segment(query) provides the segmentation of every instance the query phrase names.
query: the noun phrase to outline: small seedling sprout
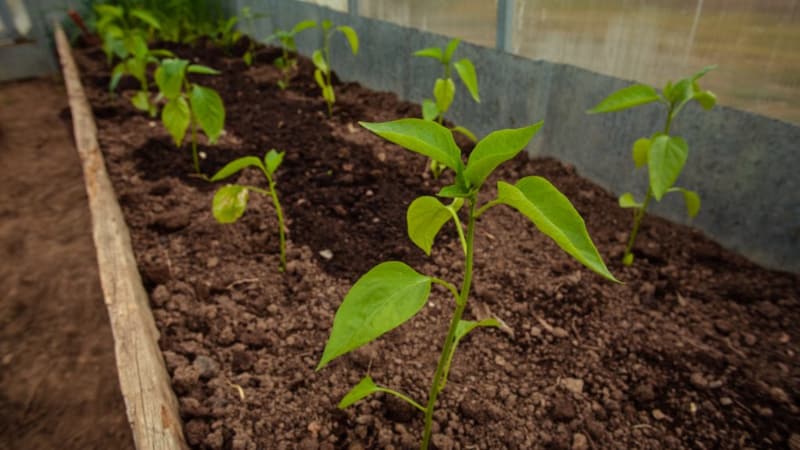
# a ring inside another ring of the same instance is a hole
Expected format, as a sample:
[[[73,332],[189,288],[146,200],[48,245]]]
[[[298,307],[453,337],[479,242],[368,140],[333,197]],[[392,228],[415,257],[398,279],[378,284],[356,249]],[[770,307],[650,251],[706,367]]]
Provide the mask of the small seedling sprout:
[[[216,75],[220,72],[206,66],[191,64],[186,60],[174,58],[162,60],[155,73],[155,79],[161,95],[168,101],[162,110],[162,122],[173,138],[179,148],[184,139],[187,129],[191,126],[191,138],[193,162],[196,174],[201,175],[197,146],[197,133],[198,127],[205,133],[211,143],[215,142],[222,132],[225,120],[225,109],[221,98],[215,90],[189,81],[188,74]]]
[[[253,156],[248,156],[237,159],[229,163],[215,174],[210,180],[214,182],[222,180],[231,176],[248,167],[256,167],[261,170],[267,180],[268,190],[246,185],[229,184],[219,189],[214,196],[212,204],[212,212],[217,221],[221,223],[232,223],[237,221],[244,213],[247,207],[250,190],[271,197],[278,218],[280,249],[280,271],[284,272],[286,268],[286,250],[284,218],[276,187],[275,173],[283,161],[284,153],[272,149],[264,156],[263,160]]]
[[[327,104],[328,112],[328,116],[332,117],[335,100],[335,95],[331,79],[330,38],[335,31],[339,31],[345,36],[354,55],[358,55],[359,45],[358,35],[355,30],[348,26],[335,26],[328,20],[323,20],[321,24],[323,39],[323,45],[322,49],[315,50],[312,54],[312,61],[316,68],[314,75],[315,80],[322,91],[322,95]]]
[[[295,38],[297,34],[305,30],[316,27],[317,23],[312,20],[307,20],[297,23],[290,31],[282,30],[278,30],[273,34],[266,38],[266,42],[276,40],[280,43],[282,55],[274,60],[273,65],[280,70],[282,74],[282,78],[277,83],[280,89],[285,89],[289,86],[292,74],[295,69],[297,64],[296,55],[297,50]]]
[[[496,199],[478,205],[478,193],[491,173],[501,164],[513,158],[525,147],[542,126],[542,122],[523,128],[502,130],[491,133],[475,145],[466,165],[450,130],[435,122],[418,119],[403,119],[384,123],[361,123],[365,128],[389,141],[433,159],[455,172],[455,183],[442,189],[437,196],[451,199],[448,205],[431,196],[417,197],[406,211],[409,238],[429,256],[436,236],[445,223],[453,221],[466,259],[460,289],[446,280],[421,274],[406,264],[396,261],[384,262],[371,269],[353,285],[336,312],[331,333],[316,370],[322,369],[336,358],[374,340],[412,318],[427,303],[433,284],[439,285],[451,293],[454,300],[454,310],[426,401],[418,403],[409,396],[375,383],[368,373],[341,401],[338,407],[345,408],[373,393],[384,392],[402,399],[424,414],[424,429],[421,448],[427,449],[431,438],[433,415],[437,397],[445,387],[456,347],[462,338],[477,327],[500,327],[501,321],[493,318],[478,321],[462,320],[468,301],[473,275],[474,243],[477,219],[493,207],[504,204],[519,211],[563,250],[590,269],[611,281],[617,281],[608,270],[587,232],[584,221],[566,197],[544,178],[536,176],[524,177],[515,184],[498,181]],[[467,211],[467,225],[465,233],[458,213],[465,206]]]
[[[670,135],[671,127],[676,116],[692,99],[709,111],[716,103],[716,96],[710,91],[701,89],[698,80],[717,66],[709,66],[690,77],[681,79],[674,84],[669,80],[660,94],[651,86],[638,84],[627,87],[613,93],[588,112],[593,114],[619,111],[655,102],[663,104],[666,108],[665,125],[663,131],[655,133],[648,138],[640,138],[633,144],[632,158],[637,168],[647,165],[649,178],[647,191],[642,202],[637,201],[632,193],[626,192],[619,197],[619,205],[623,208],[630,208],[635,211],[633,225],[623,256],[623,264],[630,266],[634,261],[633,249],[641,222],[652,199],[660,201],[666,193],[679,192],[683,195],[688,215],[692,218],[698,214],[701,203],[700,197],[697,192],[683,188],[673,186],[682,171],[688,157],[688,145],[682,137]]]

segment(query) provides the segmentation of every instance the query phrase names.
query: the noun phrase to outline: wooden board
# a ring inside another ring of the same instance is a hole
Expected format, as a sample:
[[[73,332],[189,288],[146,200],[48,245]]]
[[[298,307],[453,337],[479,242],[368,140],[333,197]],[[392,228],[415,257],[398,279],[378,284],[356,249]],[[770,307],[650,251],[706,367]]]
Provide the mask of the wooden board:
[[[82,164],[92,221],[93,233],[101,282],[115,343],[116,360],[121,390],[137,450],[160,450],[187,449],[178,412],[178,407],[158,343],[159,336],[131,247],[129,233],[106,170],[97,139],[97,131],[92,112],[85,95],[69,43],[61,27],[56,24],[55,37],[70,106],[76,144]]]

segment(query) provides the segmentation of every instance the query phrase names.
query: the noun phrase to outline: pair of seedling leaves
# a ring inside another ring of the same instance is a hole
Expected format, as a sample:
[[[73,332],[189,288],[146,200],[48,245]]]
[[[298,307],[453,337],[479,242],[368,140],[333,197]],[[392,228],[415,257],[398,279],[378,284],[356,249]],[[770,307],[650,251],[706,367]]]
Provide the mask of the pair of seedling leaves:
[[[280,89],[286,89],[289,85],[291,74],[295,67],[297,62],[296,57],[297,48],[295,39],[296,35],[303,31],[317,26],[316,22],[312,20],[306,20],[298,23],[290,30],[278,30],[273,34],[266,38],[266,43],[276,39],[280,43],[282,51],[282,55],[273,61],[273,65],[282,72],[283,78],[277,82]]]
[[[422,196],[413,201],[407,211],[408,234],[411,240],[429,256],[436,235],[447,222],[453,220],[461,236],[462,230],[457,214],[466,201],[473,207],[479,191],[488,177],[500,164],[515,157],[542,127],[542,121],[527,127],[493,132],[477,143],[466,164],[450,130],[435,122],[418,119],[402,119],[384,123],[361,123],[365,128],[389,141],[426,156],[455,172],[455,183],[441,189],[437,197],[452,199],[448,205],[431,196]],[[441,280],[421,274],[402,262],[392,261],[379,264],[359,279],[345,297],[335,316],[332,330],[317,369],[321,369],[334,359],[374,340],[413,317],[426,304],[433,283],[442,284]],[[589,236],[582,218],[566,197],[544,178],[530,175],[513,184],[498,181],[496,198],[477,209],[476,218],[493,206],[502,204],[512,207],[531,220],[538,229],[555,241],[558,246],[587,267],[608,279],[616,281],[605,265]],[[374,392],[387,392],[398,396],[416,408],[424,410],[420,405],[402,394],[377,385],[368,375],[344,397],[339,406],[344,408]],[[494,318],[481,321],[462,320],[458,323],[455,335],[456,344],[474,328],[500,325]],[[471,258],[472,253],[463,240],[465,256]]]
[[[323,48],[315,50],[312,54],[312,61],[315,66],[314,79],[322,91],[322,95],[327,104],[329,116],[332,116],[332,107],[335,102],[335,95],[332,84],[331,75],[330,46],[330,38],[335,31],[339,31],[344,35],[348,42],[351,50],[354,55],[358,55],[359,45],[359,41],[357,33],[352,27],[346,26],[335,26],[328,20],[323,20],[321,23],[323,38]]]
[[[651,196],[660,201],[667,192],[680,192],[684,198],[688,215],[693,218],[699,211],[701,203],[699,195],[695,191],[673,186],[684,167],[688,156],[688,145],[682,137],[670,135],[670,127],[678,113],[690,102],[694,100],[707,110],[712,109],[716,103],[716,98],[712,92],[700,88],[698,80],[716,66],[709,66],[689,77],[682,79],[675,83],[668,82],[660,94],[651,86],[638,84],[627,87],[613,93],[588,112],[592,114],[619,111],[659,101],[667,107],[666,124],[663,132],[657,132],[648,138],[644,137],[635,141],[632,150],[632,158],[637,169],[647,165],[649,178],[648,191],[643,202],[637,201],[632,193],[626,192],[619,197],[619,205],[624,208],[635,208],[643,214],[647,207]],[[625,264],[630,265],[633,259],[630,249],[631,241],[624,257]],[[632,233],[634,239],[641,217],[637,216]]]

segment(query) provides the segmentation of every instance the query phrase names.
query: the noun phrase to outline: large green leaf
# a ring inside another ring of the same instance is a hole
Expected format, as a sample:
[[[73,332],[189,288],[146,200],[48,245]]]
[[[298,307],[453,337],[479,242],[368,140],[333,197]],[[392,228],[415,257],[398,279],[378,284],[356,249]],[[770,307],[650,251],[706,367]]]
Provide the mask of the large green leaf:
[[[652,140],[649,153],[648,164],[650,184],[654,196],[659,202],[667,190],[674,184],[681,172],[688,156],[688,146],[682,138],[665,135],[660,135]]]
[[[353,54],[357,56],[359,49],[359,41],[358,36],[356,32],[352,27],[346,26],[340,26],[336,29],[344,34],[351,48]]]
[[[473,98],[476,102],[480,103],[478,81],[476,71],[471,61],[465,58],[454,63],[454,66],[464,84],[467,88]]]
[[[162,110],[162,122],[172,137],[177,146],[181,145],[187,129],[190,125],[191,117],[189,106],[184,97],[179,97],[168,101]]]
[[[242,216],[246,209],[249,196],[249,191],[246,186],[234,185],[226,185],[218,190],[213,197],[212,206],[212,212],[217,221],[221,223],[232,223],[238,220]]]
[[[567,198],[548,181],[542,177],[530,176],[519,180],[515,186],[501,181],[498,184],[498,193],[497,200],[516,209],[531,220],[538,229],[555,241],[557,245],[591,270],[612,281],[617,281],[607,268],[587,232],[584,221]]]
[[[317,371],[322,368],[335,358],[351,351],[373,340],[400,325],[415,315],[424,305],[429,295],[432,281],[430,277],[420,274],[404,263],[392,261],[380,264],[369,271],[356,282],[346,296],[336,313],[331,333],[318,366]]]
[[[443,58],[442,49],[435,47],[430,47],[414,52],[414,56],[427,57],[433,58],[441,62]]]
[[[435,83],[433,92],[437,108],[440,113],[443,114],[448,110],[454,98],[455,90],[455,84],[451,78],[444,79],[438,78]]]
[[[591,114],[618,111],[649,103],[659,100],[659,95],[653,87],[646,85],[633,85],[617,91],[610,95],[593,108],[587,112]]]
[[[225,110],[221,99],[219,95],[215,90],[197,85],[193,85],[190,99],[192,110],[198,123],[207,136],[212,143],[216,141],[220,134],[224,126],[225,116]]]
[[[339,409],[344,409],[372,394],[377,392],[381,392],[381,388],[376,385],[371,377],[367,375],[343,397],[338,406]]]
[[[428,196],[421,196],[414,200],[409,206],[407,213],[407,228],[410,239],[428,255],[430,255],[434,240],[443,225],[453,218],[450,208],[442,203],[434,197]],[[463,204],[463,199],[458,199],[454,206],[456,212]]]
[[[186,67],[188,66],[189,61],[181,59],[169,58],[163,60],[155,72],[155,80],[160,91],[164,97],[171,100],[176,98],[180,95],[182,90]]]
[[[227,164],[215,174],[212,176],[211,181],[214,182],[219,181],[237,173],[247,167],[255,167],[263,169],[264,168],[259,158],[251,156],[245,156],[232,161]]]
[[[422,154],[443,164],[457,173],[463,165],[461,158],[461,152],[454,140],[451,130],[437,123],[420,119],[409,118],[380,123],[359,122],[361,126],[381,137],[412,151]]]
[[[650,139],[646,138],[639,138],[634,144],[632,150],[632,157],[637,168],[641,167],[647,164],[650,147],[651,143]]]
[[[525,148],[533,137],[543,125],[543,120],[527,127],[494,131],[478,142],[469,157],[464,175],[467,181],[473,186],[480,186],[496,167],[504,162],[514,158],[521,150]]]
[[[701,205],[701,200],[699,195],[694,191],[678,187],[673,187],[668,190],[668,192],[679,192],[683,195],[685,203],[687,210],[687,214],[692,218],[696,217],[699,212]]]
[[[455,38],[448,42],[443,55],[443,62],[448,62],[451,60],[452,56],[460,44],[460,39]]]

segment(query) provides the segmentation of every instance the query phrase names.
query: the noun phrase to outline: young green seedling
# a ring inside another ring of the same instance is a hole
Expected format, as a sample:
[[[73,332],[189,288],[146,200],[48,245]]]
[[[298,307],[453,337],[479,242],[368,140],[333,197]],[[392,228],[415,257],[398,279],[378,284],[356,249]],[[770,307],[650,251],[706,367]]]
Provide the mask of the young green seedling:
[[[289,86],[291,77],[297,65],[296,53],[297,51],[295,37],[297,34],[305,30],[317,26],[316,22],[312,20],[306,20],[298,23],[289,31],[282,30],[278,30],[273,34],[266,38],[266,42],[273,40],[278,40],[281,46],[282,56],[275,59],[273,63],[282,73],[282,79],[278,81],[278,86],[283,90]]]
[[[233,48],[243,35],[236,27],[240,17],[234,15],[226,19],[220,19],[217,23],[217,28],[211,35],[215,46],[222,48],[226,54],[230,54]]]
[[[247,22],[251,34],[255,29],[255,20],[263,18],[267,16],[267,14],[259,13],[253,13],[249,7],[243,7],[241,13],[242,18]],[[248,47],[242,57],[247,66],[251,66],[255,55],[256,43],[255,39],[249,38],[248,41]]]
[[[151,99],[148,78],[148,68],[152,65],[160,65],[160,57],[174,57],[173,53],[167,50],[149,49],[143,37],[139,35],[135,35],[125,41],[128,57],[116,65],[113,69],[109,89],[114,92],[123,75],[129,75],[137,79],[140,87],[136,94],[131,98],[131,103],[138,109],[149,113],[150,117],[155,117],[158,112],[157,102]]]
[[[314,51],[312,55],[312,60],[316,68],[314,75],[316,82],[322,91],[322,95],[327,104],[329,117],[332,117],[332,108],[335,101],[335,95],[331,78],[330,41],[332,34],[336,31],[340,31],[346,38],[354,55],[357,55],[359,47],[359,42],[357,34],[354,29],[348,26],[341,26],[333,27],[332,23],[328,20],[324,20],[321,24],[323,39],[323,48]]]
[[[665,194],[671,192],[679,192],[683,195],[688,215],[693,218],[699,211],[701,202],[698,194],[690,190],[673,186],[685,165],[688,155],[688,145],[682,137],[670,135],[673,120],[686,104],[693,100],[697,101],[704,109],[711,110],[716,103],[716,96],[710,91],[701,89],[697,81],[716,66],[709,66],[690,77],[682,79],[673,84],[670,80],[665,86],[661,94],[649,85],[633,85],[613,93],[588,112],[592,114],[619,111],[638,106],[655,102],[663,104],[666,108],[665,126],[662,132],[656,132],[648,138],[640,138],[633,144],[632,157],[637,168],[647,165],[649,178],[648,189],[642,202],[637,201],[632,193],[624,193],[619,198],[619,205],[624,208],[631,208],[635,210],[633,225],[623,257],[623,263],[630,266],[635,258],[632,252],[641,222],[652,199],[660,201]]]
[[[277,215],[279,226],[280,254],[280,271],[284,272],[286,268],[286,251],[284,217],[276,188],[275,173],[282,162],[285,152],[279,152],[272,148],[264,157],[263,161],[253,156],[242,157],[229,163],[212,177],[210,181],[219,181],[237,173],[247,167],[256,167],[260,169],[268,181],[268,191],[254,186],[230,184],[219,189],[213,198],[212,211],[215,218],[221,223],[232,223],[236,221],[242,216],[246,209],[250,191],[257,192],[271,197]]]
[[[422,103],[423,119],[443,123],[444,115],[449,109],[455,97],[456,88],[452,76],[452,68],[455,67],[456,71],[475,102],[480,103],[477,75],[473,64],[467,57],[453,63],[452,58],[460,42],[460,39],[452,39],[444,49],[433,47],[423,49],[415,52],[413,56],[433,58],[441,64],[443,71],[443,77],[436,79],[433,90],[434,100],[424,99]],[[478,142],[476,136],[469,130],[461,126],[455,126],[453,130],[464,135],[474,142]],[[431,158],[429,166],[435,178],[439,177],[444,168]]]
[[[433,159],[455,172],[455,184],[442,188],[437,196],[452,199],[448,205],[431,196],[420,196],[412,202],[406,212],[409,238],[426,253],[430,254],[435,237],[443,226],[452,220],[456,228],[465,257],[464,271],[460,290],[448,281],[421,274],[402,262],[392,261],[379,264],[364,275],[353,285],[335,314],[332,330],[317,369],[321,369],[334,359],[372,341],[410,319],[426,305],[433,283],[442,286],[453,295],[455,307],[426,401],[416,402],[406,395],[376,384],[368,374],[340,402],[339,407],[344,408],[373,393],[382,392],[397,396],[425,414],[421,449],[427,449],[431,438],[432,420],[437,397],[444,389],[455,350],[461,339],[476,327],[498,327],[501,323],[495,319],[476,321],[462,319],[468,301],[473,274],[474,243],[477,219],[494,206],[504,204],[517,210],[533,222],[538,229],[555,241],[557,245],[585,266],[611,281],[616,281],[605,265],[589,236],[582,218],[566,197],[544,178],[535,176],[524,177],[515,184],[498,181],[496,198],[479,206],[478,194],[488,177],[500,164],[513,158],[525,147],[542,126],[542,121],[524,128],[495,131],[477,143],[466,164],[450,130],[435,122],[418,119],[402,119],[384,123],[361,123],[365,128],[389,141]],[[458,212],[464,206],[467,211],[467,224],[465,233]]]
[[[161,95],[168,100],[162,111],[162,122],[173,138],[177,146],[181,146],[187,130],[191,126],[192,155],[195,171],[199,176],[200,172],[199,159],[197,149],[197,131],[198,127],[205,133],[211,143],[215,142],[221,133],[224,125],[225,117],[225,111],[223,103],[218,93],[213,89],[191,82],[188,78],[188,74],[217,75],[219,72],[206,66],[191,64],[187,60],[172,58],[162,61],[155,73],[155,79]]]
[[[114,58],[124,59],[128,57],[131,49],[136,47],[130,40],[140,38],[146,41],[152,39],[155,31],[161,28],[159,20],[148,10],[141,8],[128,8],[107,4],[96,4],[94,8],[97,18],[95,27],[102,41],[102,48],[107,58],[108,64],[112,63]]]

